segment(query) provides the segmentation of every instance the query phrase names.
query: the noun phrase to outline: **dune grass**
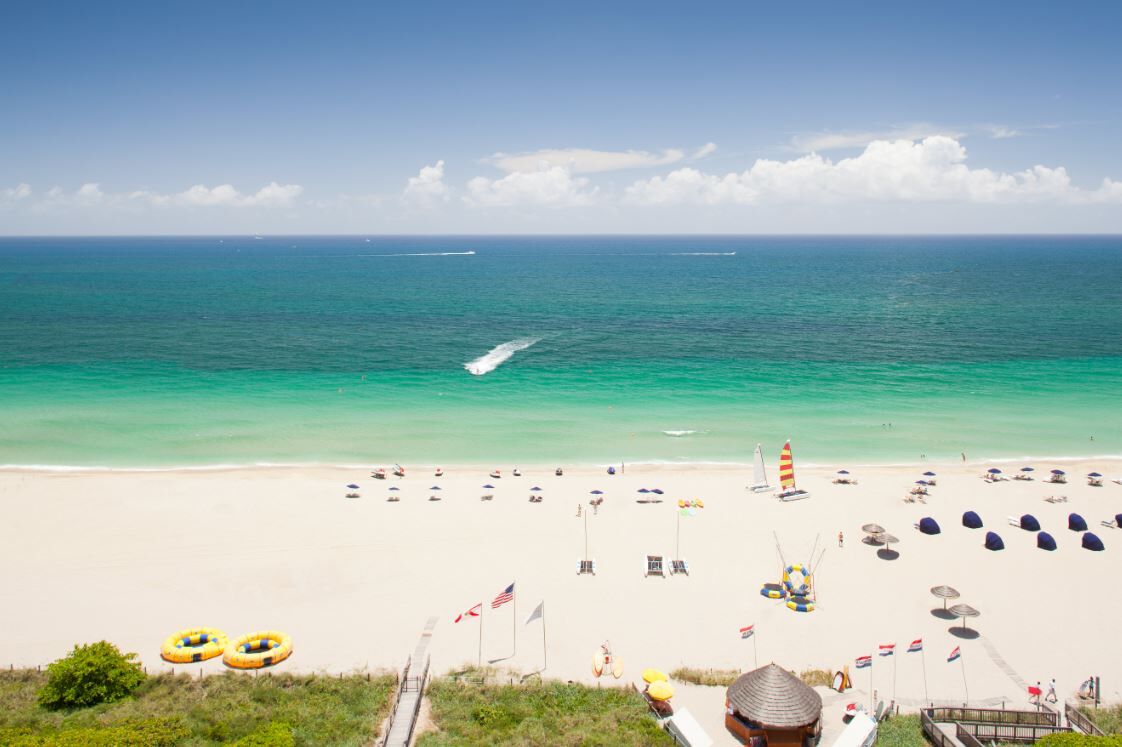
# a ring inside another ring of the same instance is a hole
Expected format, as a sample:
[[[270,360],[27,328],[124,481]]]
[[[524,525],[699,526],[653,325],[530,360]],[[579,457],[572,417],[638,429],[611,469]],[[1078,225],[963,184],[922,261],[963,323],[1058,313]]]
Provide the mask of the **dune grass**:
[[[895,716],[878,724],[877,747],[929,747],[923,732],[920,717],[917,713],[909,715]]]
[[[701,685],[728,687],[743,673],[738,670],[716,669],[707,669],[683,667],[673,670],[669,675],[672,680]],[[830,686],[832,682],[832,673],[823,669],[806,669],[797,675],[803,682],[810,686]]]
[[[388,712],[396,686],[396,676],[356,674],[347,676],[277,674],[272,676],[229,673],[202,678],[165,674],[149,677],[130,697],[113,703],[65,711],[48,711],[37,704],[36,693],[46,680],[46,674],[30,670],[0,672],[0,743],[36,744],[178,744],[196,746],[233,743],[243,739],[248,744],[339,745],[363,745],[372,742]],[[164,741],[131,741],[134,733],[167,733]]]
[[[632,690],[620,688],[596,688],[554,681],[517,685],[472,684],[441,678],[433,681],[428,693],[434,730],[421,735],[417,741],[418,747],[474,747],[536,745],[542,744],[559,745],[642,747],[673,744],[671,738],[658,726],[641,697]]]
[[[1080,705],[1079,710],[1088,717],[1101,729],[1108,735],[1117,735],[1122,734],[1122,705],[1103,706],[1098,708],[1092,706]]]

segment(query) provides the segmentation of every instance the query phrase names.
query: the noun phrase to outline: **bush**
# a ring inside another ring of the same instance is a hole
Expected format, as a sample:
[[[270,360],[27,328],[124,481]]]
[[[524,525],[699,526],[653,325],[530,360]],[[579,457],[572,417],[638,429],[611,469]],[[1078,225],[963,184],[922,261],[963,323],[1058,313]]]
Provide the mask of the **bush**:
[[[1069,733],[1057,733],[1048,735],[1038,740],[1037,744],[1046,747],[1122,747],[1122,735],[1114,735],[1099,737],[1079,733],[1071,732]]]
[[[38,700],[41,705],[49,709],[84,707],[119,700],[127,696],[144,681],[145,675],[135,653],[124,654],[111,643],[102,641],[86,645],[76,645],[69,655],[50,664],[47,669],[48,681],[38,692]]]
[[[287,724],[279,722],[270,722],[258,728],[248,735],[234,742],[234,747],[295,747],[296,742],[293,736],[291,727]]]
[[[29,729],[0,729],[0,743],[12,747],[171,747],[190,735],[190,731],[180,718],[153,718],[125,722],[109,727],[95,727],[71,728],[36,734]]]

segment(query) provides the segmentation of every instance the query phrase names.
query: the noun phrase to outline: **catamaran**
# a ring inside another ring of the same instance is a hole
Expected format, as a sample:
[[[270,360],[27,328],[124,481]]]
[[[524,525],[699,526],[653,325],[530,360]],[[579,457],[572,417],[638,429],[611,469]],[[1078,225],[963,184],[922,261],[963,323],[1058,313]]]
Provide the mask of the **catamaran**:
[[[761,445],[757,444],[754,455],[754,483],[748,488],[756,493],[772,492],[776,487],[768,485],[765,469]]]
[[[793,459],[790,441],[788,439],[782,450],[779,465],[779,471],[781,492],[776,495],[781,501],[793,501],[810,497],[810,493],[805,490],[797,489],[795,481]]]

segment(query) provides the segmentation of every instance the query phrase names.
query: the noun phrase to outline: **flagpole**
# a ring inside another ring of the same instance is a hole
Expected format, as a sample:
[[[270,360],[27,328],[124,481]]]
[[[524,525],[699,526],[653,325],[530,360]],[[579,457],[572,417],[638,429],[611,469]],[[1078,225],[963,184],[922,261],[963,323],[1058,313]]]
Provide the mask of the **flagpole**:
[[[968,706],[969,700],[969,694],[967,681],[965,673],[964,658],[961,653],[961,648],[959,658],[962,670],[964,684],[964,688],[966,696],[966,702],[964,705],[964,707]]]
[[[893,686],[893,701],[895,701],[896,697],[897,666],[898,666],[895,648],[893,650],[894,667]]]
[[[482,671],[481,663],[482,637],[483,621],[484,615],[483,604],[481,600],[480,605],[480,614],[479,637],[477,667]]]
[[[542,611],[543,648],[543,666],[542,671],[544,672],[547,667],[547,649],[545,623],[545,616],[544,599],[541,605]]]
[[[759,669],[758,662],[758,650],[756,640],[756,633],[753,626],[753,632],[752,639],[753,637],[754,659],[754,664],[756,669]]]
[[[922,647],[922,641],[921,643],[921,649],[920,649],[924,683],[925,691],[925,700],[930,704],[931,702],[929,697],[927,679],[926,672],[925,653]]]
[[[517,620],[516,606],[517,602],[517,593],[514,582],[512,582],[512,653],[511,657],[513,658],[516,653],[516,642]]]

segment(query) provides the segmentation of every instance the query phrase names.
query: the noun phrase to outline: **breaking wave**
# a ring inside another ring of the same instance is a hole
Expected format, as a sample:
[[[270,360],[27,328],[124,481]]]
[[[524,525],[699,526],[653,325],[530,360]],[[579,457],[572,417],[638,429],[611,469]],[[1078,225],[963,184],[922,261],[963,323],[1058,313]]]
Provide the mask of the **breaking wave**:
[[[512,357],[516,352],[526,349],[538,342],[541,338],[523,338],[503,343],[495,347],[482,356],[464,364],[464,368],[473,375],[482,376],[494,370]]]
[[[707,433],[707,431],[691,430],[665,430],[661,433],[671,437],[683,437],[695,434],[702,434]]]

